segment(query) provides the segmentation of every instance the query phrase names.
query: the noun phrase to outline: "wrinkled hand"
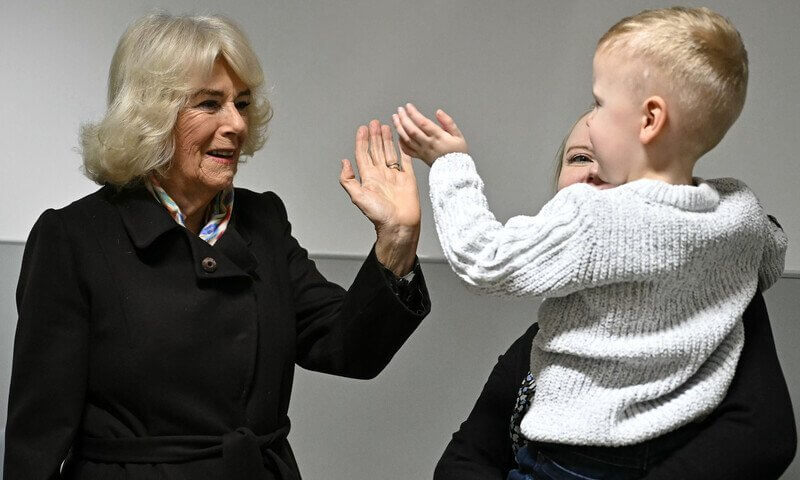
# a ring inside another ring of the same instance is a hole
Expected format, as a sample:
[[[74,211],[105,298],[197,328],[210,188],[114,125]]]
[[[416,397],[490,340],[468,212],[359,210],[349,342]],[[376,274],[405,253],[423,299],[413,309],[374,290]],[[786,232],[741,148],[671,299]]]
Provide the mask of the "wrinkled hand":
[[[451,117],[440,109],[435,113],[437,120],[441,126],[437,125],[419,112],[412,104],[408,103],[405,107],[398,107],[398,113],[393,115],[393,122],[398,132],[401,149],[409,155],[420,159],[430,166],[439,157],[448,153],[459,152],[468,153],[467,142]]]
[[[372,119],[368,128],[362,125],[358,128],[355,141],[355,159],[358,169],[360,180],[356,178],[350,160],[343,159],[339,181],[354,203],[375,226],[377,237],[375,248],[377,259],[399,277],[411,271],[414,265],[420,229],[421,216],[418,190],[411,159],[401,152],[398,160],[390,128]]]

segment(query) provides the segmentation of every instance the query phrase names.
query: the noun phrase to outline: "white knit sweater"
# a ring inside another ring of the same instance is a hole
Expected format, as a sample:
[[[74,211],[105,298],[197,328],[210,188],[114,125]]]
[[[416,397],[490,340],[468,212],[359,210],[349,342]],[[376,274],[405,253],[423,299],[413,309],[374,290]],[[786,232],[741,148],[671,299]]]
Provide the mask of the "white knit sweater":
[[[787,241],[784,233],[767,218],[753,193],[743,183],[732,179],[699,181],[699,186],[673,185],[647,178],[603,191],[582,183],[563,189],[534,216],[515,216],[503,226],[488,209],[481,180],[469,155],[449,154],[437,159],[429,173],[430,191],[436,227],[444,253],[453,270],[474,290],[490,294],[545,296],[538,314],[539,330],[532,347],[531,370],[537,381],[535,397],[521,425],[522,433],[531,440],[571,444],[617,446],[636,443],[662,435],[710,412],[725,396],[743,344],[742,315],[758,286],[766,290],[782,274]]]

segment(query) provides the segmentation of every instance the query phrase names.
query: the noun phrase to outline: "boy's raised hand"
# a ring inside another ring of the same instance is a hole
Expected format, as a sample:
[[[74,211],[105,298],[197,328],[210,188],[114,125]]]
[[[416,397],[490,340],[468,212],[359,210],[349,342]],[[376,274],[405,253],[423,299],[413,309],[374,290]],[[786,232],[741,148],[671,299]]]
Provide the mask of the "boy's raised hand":
[[[405,107],[398,107],[398,113],[393,115],[393,122],[398,132],[399,140],[402,149],[406,154],[420,159],[430,166],[439,157],[448,153],[459,152],[468,153],[467,143],[452,118],[440,109],[436,111],[436,118],[441,126],[437,125],[423,115],[411,104],[407,103]]]

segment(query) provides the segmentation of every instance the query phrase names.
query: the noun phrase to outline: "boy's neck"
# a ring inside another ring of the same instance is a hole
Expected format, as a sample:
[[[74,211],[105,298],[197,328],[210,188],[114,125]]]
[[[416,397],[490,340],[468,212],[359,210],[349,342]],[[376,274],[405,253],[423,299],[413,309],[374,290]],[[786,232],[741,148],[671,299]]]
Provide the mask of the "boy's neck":
[[[645,178],[650,179],[659,180],[669,184],[678,185],[693,185],[693,169],[696,161],[691,160],[673,160],[666,162],[652,162],[655,164],[644,166],[641,170],[632,172],[629,178],[629,181]]]
[[[694,155],[680,148],[676,148],[677,142],[661,142],[650,145],[644,152],[644,157],[639,169],[631,172],[630,180],[645,178],[659,180],[669,184],[678,185],[693,185],[693,172],[697,159]]]
[[[663,181],[663,182],[674,185],[693,185],[694,183],[693,176],[690,171],[688,174],[684,173],[680,174],[675,173],[659,172],[652,171],[654,172],[649,172],[641,177],[639,178],[645,178]]]

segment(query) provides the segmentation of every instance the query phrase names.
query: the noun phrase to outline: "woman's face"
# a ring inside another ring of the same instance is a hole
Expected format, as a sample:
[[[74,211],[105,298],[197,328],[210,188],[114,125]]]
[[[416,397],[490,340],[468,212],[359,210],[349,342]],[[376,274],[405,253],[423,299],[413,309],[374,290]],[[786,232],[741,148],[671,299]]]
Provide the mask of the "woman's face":
[[[589,137],[589,130],[584,116],[576,124],[565,143],[560,172],[557,183],[558,190],[576,183],[588,183],[602,189],[611,188],[615,185],[606,182],[598,176],[598,168],[592,144]]]
[[[211,74],[206,78],[199,78],[193,86],[193,93],[184,109],[179,112],[175,128],[175,152],[169,173],[170,179],[179,183],[188,191],[205,190],[219,191],[230,186],[237,169],[241,147],[247,135],[248,127],[246,119],[250,96],[249,90],[223,58],[215,61]]]

